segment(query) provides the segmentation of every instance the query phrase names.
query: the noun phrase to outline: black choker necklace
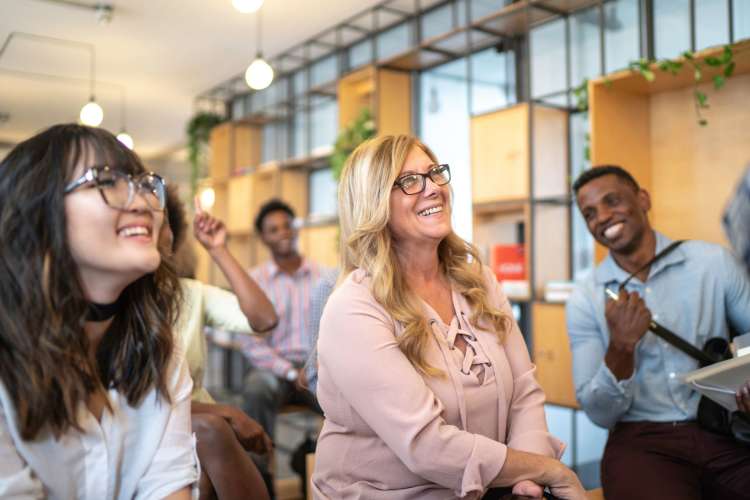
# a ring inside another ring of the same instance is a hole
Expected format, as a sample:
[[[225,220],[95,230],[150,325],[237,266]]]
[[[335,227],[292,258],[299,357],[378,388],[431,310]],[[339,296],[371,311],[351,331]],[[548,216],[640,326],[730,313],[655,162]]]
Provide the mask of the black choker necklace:
[[[121,304],[119,300],[109,304],[101,304],[90,302],[88,304],[88,309],[86,319],[88,321],[101,322],[111,318],[121,310]]]

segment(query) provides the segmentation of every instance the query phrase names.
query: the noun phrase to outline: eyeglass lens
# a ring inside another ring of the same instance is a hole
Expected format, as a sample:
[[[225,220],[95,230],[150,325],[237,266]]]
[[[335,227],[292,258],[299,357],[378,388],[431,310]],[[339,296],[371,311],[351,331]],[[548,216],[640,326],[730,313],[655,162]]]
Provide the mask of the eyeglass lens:
[[[418,194],[424,190],[427,176],[436,184],[441,186],[447,184],[450,180],[450,170],[448,165],[439,165],[434,167],[426,174],[415,174],[407,175],[399,179],[399,185],[406,194]]]
[[[133,201],[136,193],[140,193],[150,209],[159,210],[164,209],[165,199],[164,183],[159,177],[149,174],[143,174],[133,179],[129,175],[119,171],[110,169],[101,169],[98,174],[96,183],[106,203],[113,208],[120,209],[127,209]]]

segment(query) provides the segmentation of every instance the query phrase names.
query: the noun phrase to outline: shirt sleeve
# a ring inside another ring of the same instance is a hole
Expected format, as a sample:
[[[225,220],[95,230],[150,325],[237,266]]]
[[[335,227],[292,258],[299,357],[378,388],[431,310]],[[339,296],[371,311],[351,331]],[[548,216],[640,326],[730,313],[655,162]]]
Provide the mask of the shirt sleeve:
[[[270,371],[280,378],[284,378],[287,372],[295,366],[292,363],[281,356],[269,345],[265,337],[261,338],[257,336],[242,336],[236,340],[240,350],[251,363],[253,367]]]
[[[193,498],[197,498],[198,481],[200,474],[199,463],[197,458],[195,437],[191,432],[190,409],[192,385],[186,361],[181,353],[177,353],[173,362],[173,370],[170,376],[170,387],[171,403],[170,414],[158,448],[146,472],[139,482],[135,498],[141,500],[156,498],[163,498],[186,487],[192,487]]]
[[[724,277],[722,281],[725,285],[725,299],[727,318],[737,334],[742,334],[750,332],[750,282],[748,278],[748,272],[735,258],[730,252],[721,248],[722,265]]]
[[[349,405],[364,422],[392,451],[410,471],[432,482],[451,489],[457,497],[463,497],[473,492],[481,492],[499,473],[504,464],[507,452],[506,445],[483,436],[467,432],[445,422],[441,415],[444,407],[399,348],[395,336],[395,324],[388,314],[376,303],[364,285],[353,285],[350,281],[329,298],[323,314],[318,345],[320,366],[343,401],[333,401],[333,405],[344,404]]]
[[[287,360],[283,357],[269,344],[268,340],[273,334],[274,330],[266,333],[262,336],[251,335],[247,336],[239,336],[236,340],[239,350],[248,360],[254,368],[270,371],[280,378],[284,378],[287,372],[294,367],[293,363]],[[268,281],[267,276],[262,265],[249,270],[250,275],[267,294],[273,303],[272,294],[268,294],[268,290],[271,286]]]
[[[202,288],[204,300],[204,310],[206,323],[213,327],[229,331],[241,333],[251,333],[252,329],[249,324],[247,319],[240,306],[236,295],[228,291],[218,287],[204,284]]]
[[[0,403],[0,498],[15,500],[28,500],[45,498],[44,490],[41,482],[34,475],[31,469],[18,454],[11,435],[3,406]]]
[[[509,407],[508,421],[509,425],[507,444],[510,448],[543,455],[558,459],[562,456],[565,447],[564,443],[550,434],[547,427],[544,409],[545,395],[535,377],[536,367],[532,364],[527,347],[520,330],[513,317],[510,304],[493,274],[486,268],[487,279],[489,283],[489,291],[494,302],[512,322],[512,324],[503,344],[513,375],[513,395]]]
[[[317,341],[319,336],[320,322],[324,307],[335,286],[337,274],[331,271],[330,274],[324,274],[318,282],[313,288],[310,295],[309,321],[308,330],[312,336],[312,344],[313,348],[304,368],[307,378],[308,386],[311,392],[315,393],[318,375],[317,362]]]
[[[632,404],[634,393],[633,377],[618,381],[603,360],[607,347],[604,342],[595,318],[595,312],[591,298],[587,297],[584,289],[579,284],[566,305],[566,319],[573,360],[573,376],[577,398],[588,417],[596,424],[605,428],[612,428]]]

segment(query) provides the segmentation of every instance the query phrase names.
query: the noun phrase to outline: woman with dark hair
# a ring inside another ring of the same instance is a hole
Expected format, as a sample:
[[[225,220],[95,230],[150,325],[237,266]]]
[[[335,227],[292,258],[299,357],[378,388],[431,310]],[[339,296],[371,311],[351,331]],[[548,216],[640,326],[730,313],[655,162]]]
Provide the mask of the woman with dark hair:
[[[16,146],[0,164],[0,393],[0,497],[74,499],[155,498],[188,499],[199,474],[190,429],[190,397],[192,385],[182,353],[174,349],[172,331],[179,285],[170,263],[161,259],[157,243],[164,216],[165,193],[163,179],[146,171],[137,156],[104,130],[69,124],[54,126]]]

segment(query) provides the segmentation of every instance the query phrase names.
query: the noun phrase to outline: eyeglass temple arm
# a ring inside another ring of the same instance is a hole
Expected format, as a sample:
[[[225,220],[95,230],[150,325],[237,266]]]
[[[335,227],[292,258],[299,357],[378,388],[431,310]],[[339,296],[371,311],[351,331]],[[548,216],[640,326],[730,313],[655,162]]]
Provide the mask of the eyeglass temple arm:
[[[71,182],[65,187],[64,192],[66,194],[71,192],[86,183],[94,180],[95,178],[92,170],[88,170],[85,174],[80,177],[76,180]]]

